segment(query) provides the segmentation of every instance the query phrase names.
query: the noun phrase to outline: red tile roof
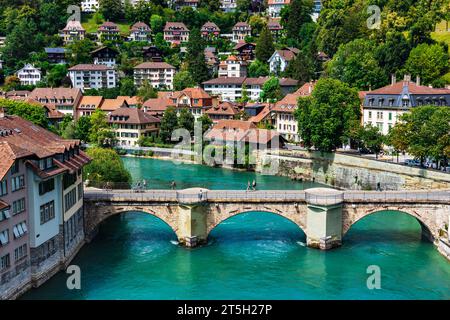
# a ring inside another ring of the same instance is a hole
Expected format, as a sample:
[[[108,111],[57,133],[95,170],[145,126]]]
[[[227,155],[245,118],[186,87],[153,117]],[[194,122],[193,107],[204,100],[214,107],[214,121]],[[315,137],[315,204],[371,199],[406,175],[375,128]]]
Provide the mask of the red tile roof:
[[[390,85],[371,91],[370,94],[400,95],[403,91],[403,87],[407,85],[409,93],[414,94],[450,94],[450,90],[441,88],[431,88],[427,86],[419,86],[415,83],[411,81],[399,81],[392,85]],[[366,93],[369,94],[369,92]]]
[[[112,70],[114,69],[105,65],[93,64],[79,64],[67,69],[70,71],[103,71]]]
[[[136,69],[176,69],[173,66],[165,62],[144,62],[133,68]]]
[[[174,29],[184,31],[189,31],[189,30],[184,23],[180,22],[166,22],[166,24],[164,28],[164,32],[169,31],[173,31]]]
[[[138,108],[134,108],[122,107],[112,112],[109,116],[109,123],[116,124],[114,123],[129,124],[141,124],[158,123],[161,121],[151,115],[146,113],[142,110]],[[115,117],[120,117],[123,119],[115,119]]]
[[[273,109],[273,111],[283,112],[287,112],[289,113],[293,112],[296,108],[298,103],[298,98],[301,97],[310,96],[317,82],[314,81],[306,83],[295,92],[287,95],[281,100],[276,103]]]
[[[216,106],[214,106],[208,109],[205,113],[209,115],[220,115],[233,116],[239,113],[236,106],[233,103],[229,102],[224,102]]]

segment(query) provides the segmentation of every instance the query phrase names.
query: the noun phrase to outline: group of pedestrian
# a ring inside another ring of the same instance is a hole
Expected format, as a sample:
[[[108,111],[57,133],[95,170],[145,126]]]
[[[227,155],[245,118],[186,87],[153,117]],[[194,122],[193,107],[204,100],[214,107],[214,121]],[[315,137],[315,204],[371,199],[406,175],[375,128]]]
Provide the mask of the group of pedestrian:
[[[141,180],[143,181],[138,181],[136,184],[135,189],[134,187],[135,192],[143,192],[147,187],[147,183],[145,179]]]
[[[247,190],[247,191],[254,190],[252,191],[256,191],[256,180],[253,180],[252,184],[251,185],[249,180],[248,179]]]

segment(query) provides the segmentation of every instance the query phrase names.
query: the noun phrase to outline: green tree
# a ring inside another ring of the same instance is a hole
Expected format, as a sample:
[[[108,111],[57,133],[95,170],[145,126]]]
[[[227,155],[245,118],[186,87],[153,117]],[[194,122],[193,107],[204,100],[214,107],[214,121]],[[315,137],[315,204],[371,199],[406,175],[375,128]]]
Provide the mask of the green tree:
[[[108,123],[106,113],[99,109],[96,109],[90,117],[91,130],[89,136],[89,142],[95,145],[102,147],[110,146],[114,145],[116,141],[115,134],[111,129]]]
[[[116,21],[120,20],[123,16],[124,12],[123,11],[124,7],[123,9],[122,1],[112,0],[99,0],[99,6],[100,4],[99,10],[105,19],[109,21]]]
[[[156,89],[154,88],[153,87],[149,81],[144,81],[142,86],[137,90],[137,96],[138,96],[141,103],[143,103],[148,100],[151,99],[157,98],[158,97],[158,93]]]
[[[195,86],[195,82],[191,75],[188,71],[181,71],[175,74],[173,82],[174,86],[174,90],[179,91],[183,90],[186,88],[193,87]]]
[[[120,95],[123,96],[132,96],[136,95],[137,91],[135,85],[134,86],[134,81],[132,77],[126,77],[120,80]]]
[[[449,56],[442,46],[438,44],[431,45],[425,44],[419,44],[416,48],[412,49],[405,65],[406,71],[413,75],[417,75],[421,77],[422,83],[427,84],[432,84],[449,70]]]
[[[5,90],[8,91],[15,90],[19,88],[21,84],[20,80],[16,75],[12,75],[6,77],[4,85],[5,85]]]
[[[242,89],[241,93],[241,97],[242,96],[240,100],[240,102],[241,102],[245,103],[250,101],[250,98],[248,94],[247,86],[244,82],[242,85],[241,91]]]
[[[215,12],[220,10],[221,3],[219,2],[221,1],[213,0],[200,0],[199,5],[199,7],[204,8],[205,8],[210,12]]]
[[[201,122],[202,126],[202,134],[203,134],[211,128],[213,124],[213,122],[209,117],[207,114],[203,114],[203,115],[199,117],[197,121]]]
[[[163,17],[160,16],[156,14],[153,14],[150,19],[150,25],[153,32],[154,33],[156,34],[163,31],[165,21],[164,21]]]
[[[67,68],[65,65],[59,64],[54,66],[48,71],[48,72],[46,77],[48,86],[53,87],[58,87],[62,86],[63,82],[63,81],[67,76]]]
[[[379,131],[378,127],[377,127],[370,124],[365,126],[361,126],[358,132],[358,140],[360,143],[360,147],[368,150],[376,155],[376,158],[378,158],[378,155],[382,149],[385,139],[384,135]]]
[[[331,61],[327,65],[327,71],[331,78],[332,77],[338,79],[352,86],[362,90],[367,90],[372,87],[377,88],[387,84],[388,80],[388,76],[380,66],[374,56],[374,51],[375,47],[373,43],[367,40],[361,39],[357,39],[339,47],[338,51]]]
[[[255,53],[256,57],[259,61],[266,62],[269,60],[269,59],[273,54],[275,50],[273,42],[272,34],[266,25],[262,30],[257,42],[256,47]]]
[[[185,129],[189,131],[192,136],[194,132],[194,125],[195,119],[191,112],[190,112],[188,108],[182,108],[179,113],[178,118],[178,128],[181,128]]]
[[[114,150],[95,147],[87,149],[87,155],[92,159],[90,163],[84,167],[83,171],[84,179],[89,180],[90,184],[95,185],[101,184],[109,182],[111,187],[117,186],[119,188],[128,188],[131,181],[131,176],[119,156]]]
[[[205,44],[199,29],[196,28],[191,31],[188,44],[187,45],[187,54],[186,58],[187,68],[193,79],[196,84],[198,85],[210,78],[209,72],[204,52]]]
[[[282,97],[282,93],[279,81],[279,79],[275,77],[271,77],[269,80],[264,83],[261,94],[261,100],[264,101],[269,101],[274,102],[280,100]]]
[[[259,77],[268,76],[270,72],[269,69],[268,63],[261,62],[261,61],[256,59],[256,60],[252,62],[249,66],[248,71],[248,76],[251,77]]]
[[[94,42],[87,38],[74,42],[67,47],[68,53],[67,55],[69,63],[72,65],[83,64],[91,63],[91,52],[95,46]]]
[[[83,142],[89,142],[89,138],[91,131],[91,120],[89,116],[82,116],[76,121],[75,132],[75,138],[80,140]]]
[[[70,126],[68,125],[72,123],[73,123],[73,118],[71,115],[67,114],[65,114],[61,122],[58,125],[58,127],[59,135],[63,136],[63,132],[65,131],[66,127]]]
[[[378,63],[381,68],[383,68],[386,74],[394,74],[400,71],[408,57],[411,49],[409,44],[403,33],[399,32],[389,32],[386,36],[386,41],[375,48],[374,56]]]
[[[177,127],[178,125],[178,120],[177,113],[175,109],[175,108],[170,106],[165,110],[162,120],[161,118],[160,136],[163,142],[170,142],[172,133]]]
[[[48,121],[45,110],[42,106],[21,101],[10,100],[6,99],[0,99],[0,107],[3,107],[6,111],[7,114],[11,115],[15,115],[20,117],[44,128],[48,130]]]
[[[314,62],[312,58],[307,52],[301,51],[288,65],[285,71],[285,76],[298,80],[300,84],[307,82],[313,79],[315,70],[314,66]]]
[[[359,128],[360,114],[360,102],[357,90],[338,80],[329,78],[318,80],[311,97],[299,98],[298,107],[295,112],[295,116],[298,122],[299,133],[307,148],[314,147],[323,152],[331,152],[339,147],[351,137],[353,132]]]
[[[300,37],[300,31],[303,25],[307,23],[311,23],[312,21],[311,15],[313,10],[313,0],[292,0],[289,6],[285,6],[282,11],[281,16],[281,23],[285,29],[287,38],[297,40],[299,43],[302,39]]]

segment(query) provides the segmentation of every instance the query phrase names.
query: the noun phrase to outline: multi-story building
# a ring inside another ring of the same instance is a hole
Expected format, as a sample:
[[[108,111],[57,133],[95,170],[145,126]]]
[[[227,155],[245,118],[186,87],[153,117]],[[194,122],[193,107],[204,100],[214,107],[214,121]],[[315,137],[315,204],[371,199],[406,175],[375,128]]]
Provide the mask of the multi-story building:
[[[268,0],[268,13],[269,17],[276,18],[280,17],[281,15],[281,11],[284,6],[289,5],[291,1],[289,0]]]
[[[118,145],[123,147],[128,146],[138,146],[138,141],[141,136],[148,137],[152,136],[155,137],[158,135],[160,124],[160,120],[138,108],[121,107],[113,111],[109,115],[109,122],[115,132],[118,143]]]
[[[210,95],[214,97],[218,97],[219,100],[224,101],[237,101],[242,98],[242,91],[244,84],[247,91],[247,94],[252,101],[259,101],[262,91],[264,83],[270,78],[266,77],[255,78],[235,77],[222,77],[220,78],[212,79],[202,83],[204,90]],[[288,78],[279,78],[280,86],[284,95],[285,95],[294,91],[299,81]]]
[[[213,122],[213,123],[217,123],[222,120],[230,120],[234,119],[237,114],[239,113],[239,109],[235,104],[231,102],[225,101],[216,106],[214,106],[210,108],[205,112]]]
[[[282,100],[278,101],[275,105],[271,110],[272,115],[275,120],[275,128],[286,140],[294,142],[300,142],[301,138],[298,133],[298,123],[294,116],[294,112],[298,105],[298,98],[303,97],[310,96],[315,86],[316,82],[310,82],[306,83],[294,93],[286,95]]]
[[[251,26],[245,22],[239,22],[234,25],[234,26],[232,30],[233,36],[233,42],[239,43],[240,42],[244,42],[246,37],[251,35]]]
[[[142,22],[136,22],[131,28],[131,32],[129,38],[132,41],[151,42],[151,28],[146,24]]]
[[[285,48],[280,50],[276,50],[268,61],[269,63],[270,72],[274,74],[280,74],[280,73],[285,71],[289,62],[290,62],[295,59],[295,58],[300,52],[300,50],[296,48]]]
[[[163,52],[155,46],[146,46],[142,48],[142,53],[145,61],[160,62],[164,61],[163,60]]]
[[[220,62],[218,72],[218,77],[246,77],[247,75],[247,62],[239,59],[234,55],[230,55],[226,60]]]
[[[91,51],[91,55],[93,59],[95,65],[103,65],[107,66],[111,68],[115,67],[118,54],[118,50],[104,46]]]
[[[197,9],[199,2],[199,0],[171,0],[175,2],[174,3],[173,7],[174,7],[176,11],[178,11],[185,7],[190,7],[195,10]]]
[[[236,53],[236,55],[240,60],[247,61],[253,61],[255,58],[256,43],[252,43],[240,42],[241,43],[237,43],[233,49]]]
[[[237,7],[237,1],[235,0],[220,0],[221,5],[221,9],[225,12],[228,12],[235,11]]]
[[[78,119],[83,116],[90,116],[96,109],[100,109],[105,99],[101,96],[83,96],[80,100],[76,107],[75,118]]]
[[[95,12],[99,9],[99,0],[83,0],[81,3],[81,8],[82,12],[90,13]]]
[[[47,61],[52,64],[65,64],[67,63],[66,56],[66,49],[64,48],[45,48],[45,51],[47,55]]]
[[[283,31],[283,27],[280,23],[280,19],[269,19],[269,21],[267,25],[268,28],[271,32],[274,39],[275,40],[279,39],[281,36]]]
[[[54,110],[65,115],[69,115],[74,116],[74,112],[75,108],[78,104],[82,97],[81,89],[64,88],[60,87],[61,88],[35,88],[29,96],[29,99],[36,101],[42,105],[50,110]]]
[[[17,116],[8,116],[0,111],[0,162],[0,286],[0,298],[14,298],[32,285],[39,285],[69,263],[83,244],[84,234],[83,193],[82,168],[90,160],[79,148],[79,140],[64,140],[58,136]]]
[[[116,71],[112,68],[105,65],[95,64],[79,64],[69,69],[68,74],[74,88],[80,89],[83,91],[89,89],[93,89],[112,88],[116,87]]]
[[[371,124],[379,128],[380,133],[387,134],[391,128],[395,125],[401,115],[415,107],[425,105],[450,106],[450,89],[433,88],[420,85],[420,80],[418,77],[416,82],[411,81],[410,75],[406,75],[402,81],[398,81],[393,77],[390,85],[371,91],[365,92],[365,97],[363,103],[363,121],[364,125]]]
[[[184,42],[188,42],[189,40],[189,30],[185,25],[184,23],[180,22],[167,22],[164,28],[164,40],[172,44],[173,45],[179,45]]]
[[[208,20],[201,28],[201,34],[203,38],[207,39],[211,39],[218,38],[220,35],[220,28],[213,22],[209,22]]]
[[[35,85],[39,82],[40,82],[42,77],[42,73],[40,69],[35,67],[31,64],[26,64],[23,68],[17,71],[17,76],[20,80],[21,85]]]
[[[169,64],[162,62],[146,62],[139,65],[134,68],[134,79],[135,85],[139,87],[143,85],[146,80],[155,88],[164,88],[172,90],[173,88],[173,80],[175,73],[175,68]]]
[[[181,91],[175,92],[169,97],[170,101],[170,105],[174,106],[178,110],[187,107],[196,120],[203,115],[205,111],[211,107],[213,103],[211,96],[202,89],[200,88],[187,88]]]
[[[111,41],[118,40],[120,37],[120,31],[118,25],[112,22],[108,21],[107,21],[103,23],[103,24],[99,26],[97,33],[98,39],[101,41]]]
[[[82,40],[85,38],[86,32],[86,31],[82,26],[80,22],[75,20],[70,20],[67,24],[65,28],[61,31],[61,36],[63,37],[63,41],[65,45],[71,44],[72,43],[76,41]]]

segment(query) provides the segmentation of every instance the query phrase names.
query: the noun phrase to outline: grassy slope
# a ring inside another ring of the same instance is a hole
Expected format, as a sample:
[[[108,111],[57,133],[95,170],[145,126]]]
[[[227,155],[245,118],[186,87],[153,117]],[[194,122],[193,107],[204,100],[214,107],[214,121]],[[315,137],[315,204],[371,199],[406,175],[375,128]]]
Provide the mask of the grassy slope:
[[[443,42],[447,44],[449,48],[449,54],[450,52],[450,31],[446,31],[446,23],[443,21],[436,26],[436,31],[432,33],[432,38],[436,41]],[[449,84],[450,82],[450,72],[443,76]],[[450,21],[449,23],[449,29],[450,27]]]
[[[84,14],[82,20],[82,25],[85,29],[87,33],[96,33],[99,26],[99,25],[96,24],[94,20],[93,15],[89,14]],[[115,22],[118,26],[120,30],[120,32],[124,34],[128,34],[130,29],[130,27],[127,23],[119,22]]]

